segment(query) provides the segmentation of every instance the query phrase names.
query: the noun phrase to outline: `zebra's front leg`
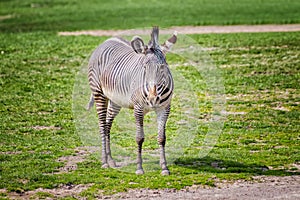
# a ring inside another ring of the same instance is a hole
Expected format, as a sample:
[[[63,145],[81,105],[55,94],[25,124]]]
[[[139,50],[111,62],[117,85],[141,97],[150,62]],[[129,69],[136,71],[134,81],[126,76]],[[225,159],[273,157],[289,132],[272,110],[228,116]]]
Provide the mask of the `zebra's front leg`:
[[[134,109],[134,114],[136,122],[136,142],[138,146],[137,159],[137,167],[136,174],[139,175],[144,174],[144,171],[142,165],[142,147],[144,140],[144,134],[143,125],[144,113],[143,109],[138,106],[135,106]]]
[[[158,142],[160,149],[160,165],[162,169],[161,175],[169,175],[170,173],[169,168],[168,170],[167,163],[165,153],[165,147],[166,141],[165,128],[166,124],[170,111],[170,105],[168,106],[162,110],[160,110],[156,111],[157,115],[158,131]]]

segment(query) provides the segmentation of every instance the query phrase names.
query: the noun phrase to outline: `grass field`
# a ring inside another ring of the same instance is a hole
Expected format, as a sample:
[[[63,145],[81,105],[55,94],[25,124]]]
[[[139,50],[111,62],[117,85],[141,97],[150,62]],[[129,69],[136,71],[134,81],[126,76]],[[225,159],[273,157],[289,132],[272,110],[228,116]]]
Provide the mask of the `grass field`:
[[[180,156],[170,168],[172,175],[163,178],[158,171],[151,171],[142,176],[113,169],[102,169],[96,154],[88,154],[77,166],[76,170],[60,172],[66,164],[62,158],[79,156],[83,145],[75,129],[72,110],[72,95],[75,75],[95,47],[105,39],[104,37],[78,36],[59,37],[55,31],[104,28],[129,28],[159,24],[154,10],[149,19],[145,17],[141,19],[132,15],[130,10],[139,10],[139,4],[118,5],[116,10],[109,4],[102,6],[107,16],[116,16],[122,10],[129,20],[125,23],[114,22],[114,18],[105,17],[95,23],[92,16],[99,11],[95,8],[89,13],[89,4],[69,1],[32,1],[1,1],[1,15],[12,15],[10,19],[1,20],[0,47],[1,66],[0,71],[0,188],[0,198],[5,198],[8,192],[16,192],[21,194],[25,191],[41,188],[56,188],[65,185],[93,184],[81,196],[94,198],[104,193],[109,194],[134,188],[174,188],[178,189],[193,185],[212,185],[219,180],[251,179],[254,175],[276,175],[280,176],[299,175],[300,155],[300,105],[300,90],[299,86],[300,66],[300,32],[284,33],[257,33],[196,35],[191,36],[206,49],[223,75],[227,103],[225,108],[228,115],[221,135],[217,144],[207,156],[200,159],[195,156],[200,150],[202,128],[199,127],[199,141],[195,140],[188,150],[188,156]],[[216,14],[194,20],[193,15],[201,11],[202,7],[188,12],[177,12],[176,8],[187,9],[172,4],[174,13],[167,11],[167,3],[158,3],[154,6],[161,6],[166,15],[166,20],[161,20],[161,26],[179,25],[257,23],[276,23],[299,22],[299,16],[297,12],[298,1],[274,1],[258,1],[266,7],[254,5],[238,19],[232,14],[226,18]],[[183,65],[177,68],[185,77],[190,78],[193,84],[199,86],[198,80],[190,69]],[[278,9],[282,12],[268,12],[269,17],[263,11],[268,5]],[[171,55],[168,63],[173,64],[181,63]],[[175,129],[171,122],[167,131],[172,134]],[[249,6],[251,1],[244,1],[237,6]],[[83,15],[73,16],[79,6]],[[46,193],[37,193],[38,197],[52,196]],[[203,104],[202,110],[208,110],[210,105]],[[170,19],[179,13],[182,14],[176,20]],[[258,15],[249,15],[252,11]],[[227,1],[232,4],[236,1]]]
[[[127,29],[141,27],[147,27],[158,24],[163,27],[189,25],[213,25],[217,24],[221,25],[238,24],[271,24],[300,23],[299,11],[300,9],[300,2],[297,0],[270,0],[266,1],[258,0],[200,0],[196,1],[192,0],[182,1],[178,0],[164,1],[153,0],[143,2],[135,0],[129,0],[119,1],[115,0],[109,1],[103,1],[89,0],[85,1],[71,0],[66,1],[60,0],[16,0],[12,1],[0,1],[0,14],[4,20],[0,20],[0,28],[1,32],[46,31],[64,31],[88,29]]]

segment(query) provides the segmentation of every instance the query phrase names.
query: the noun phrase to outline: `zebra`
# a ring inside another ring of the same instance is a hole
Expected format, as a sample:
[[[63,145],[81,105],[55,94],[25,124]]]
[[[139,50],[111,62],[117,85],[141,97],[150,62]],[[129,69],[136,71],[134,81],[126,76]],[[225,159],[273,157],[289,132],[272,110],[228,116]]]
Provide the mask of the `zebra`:
[[[159,27],[153,27],[148,45],[145,45],[143,40],[138,36],[134,36],[130,42],[120,37],[114,37],[107,40],[97,47],[90,57],[88,67],[88,78],[91,91],[92,91],[89,104],[88,109],[95,103],[99,121],[99,126],[102,143],[102,168],[116,167],[116,164],[111,155],[110,140],[110,130],[114,119],[122,107],[133,109],[136,125],[136,142],[138,147],[137,156],[137,167],[136,174],[144,174],[142,163],[142,147],[144,140],[144,136],[143,123],[144,115],[150,111],[155,111],[157,115],[158,129],[158,142],[160,150],[160,165],[162,169],[161,175],[170,175],[167,165],[165,154],[165,145],[166,141],[165,128],[170,111],[171,100],[174,86],[173,79],[168,65],[166,61],[166,54],[176,42],[177,38],[177,31],[162,45],[159,45]]]

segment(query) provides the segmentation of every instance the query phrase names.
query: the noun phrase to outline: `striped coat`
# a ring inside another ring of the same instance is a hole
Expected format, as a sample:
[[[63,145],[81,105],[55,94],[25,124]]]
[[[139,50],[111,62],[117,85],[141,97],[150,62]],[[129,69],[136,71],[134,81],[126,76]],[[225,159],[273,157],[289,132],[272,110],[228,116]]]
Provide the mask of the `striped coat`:
[[[130,42],[120,38],[112,38],[107,40],[98,47],[93,53],[89,62],[89,73],[88,75],[90,87],[92,92],[90,107],[95,100],[99,121],[100,133],[102,137],[102,161],[103,167],[115,167],[116,165],[111,156],[110,143],[110,129],[115,116],[117,115],[122,107],[134,109],[137,129],[136,134],[136,141],[138,146],[137,169],[136,174],[144,174],[142,166],[142,145],[144,141],[143,120],[145,114],[150,111],[154,110],[157,114],[158,118],[158,141],[161,151],[160,163],[164,174],[169,174],[164,151],[165,141],[165,126],[170,110],[170,105],[174,87],[172,76],[165,58],[165,54],[176,41],[176,33],[161,46],[158,43],[158,28],[154,27],[151,34],[151,39],[148,45],[145,45],[142,39],[136,36]]]

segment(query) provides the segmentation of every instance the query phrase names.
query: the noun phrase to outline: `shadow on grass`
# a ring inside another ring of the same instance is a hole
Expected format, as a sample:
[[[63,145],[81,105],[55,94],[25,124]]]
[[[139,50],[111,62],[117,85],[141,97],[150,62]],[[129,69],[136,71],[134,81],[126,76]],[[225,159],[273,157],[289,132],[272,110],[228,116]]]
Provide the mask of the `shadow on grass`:
[[[243,173],[251,175],[264,175],[283,176],[300,175],[300,172],[284,169],[271,169],[268,167],[264,165],[256,164],[246,164],[234,161],[228,160],[217,159],[207,156],[208,157],[200,158],[180,158],[175,161],[174,164],[178,166],[194,170],[203,172],[218,173]]]

